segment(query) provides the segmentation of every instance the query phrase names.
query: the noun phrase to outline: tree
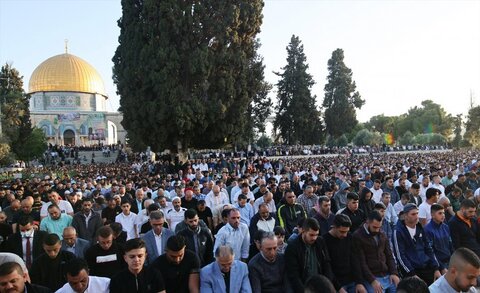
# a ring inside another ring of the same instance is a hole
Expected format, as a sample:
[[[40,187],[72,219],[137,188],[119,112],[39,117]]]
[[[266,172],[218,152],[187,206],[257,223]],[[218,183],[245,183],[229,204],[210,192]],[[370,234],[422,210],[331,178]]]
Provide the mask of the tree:
[[[42,130],[38,128],[34,128],[30,134],[25,140],[25,143],[19,146],[17,150],[17,158],[24,161],[28,162],[33,159],[40,158],[47,149],[47,143],[45,135]]]
[[[321,118],[320,112],[316,104],[316,97],[312,95],[311,88],[315,83],[312,76],[307,72],[308,66],[301,42],[298,36],[293,35],[287,48],[287,64],[282,68],[282,72],[274,73],[281,78],[277,84],[277,95],[278,103],[276,107],[277,113],[274,122],[274,127],[283,139],[284,143],[289,144],[311,144],[320,143],[323,139]]]
[[[113,76],[120,98],[120,109],[124,117],[122,124],[128,133],[129,140],[136,146],[151,146],[153,151],[160,151],[166,148],[176,152],[182,152],[189,147],[217,147],[233,141],[244,132],[244,128],[248,119],[245,115],[254,95],[249,89],[248,77],[252,74],[251,62],[255,55],[255,36],[259,32],[262,19],[263,0],[220,1],[212,0],[201,1],[151,0],[140,0],[134,1],[122,0],[122,16],[118,23],[120,28],[119,45],[113,58],[114,65]]]
[[[251,59],[249,64],[251,72],[247,78],[249,95],[252,99],[245,114],[246,120],[245,126],[242,128],[243,132],[238,137],[234,139],[235,144],[242,144],[247,145],[254,141],[258,133],[265,133],[266,121],[269,116],[270,116],[272,104],[271,98],[268,95],[272,88],[272,85],[264,80],[264,70],[263,57],[262,57],[256,53],[261,44],[257,39],[254,56]]]
[[[23,88],[23,78],[18,71],[9,64],[2,65],[0,72],[0,98],[2,118],[1,117],[2,132],[10,146],[10,150],[18,157],[21,148],[27,143],[27,139],[30,135],[32,131],[29,108],[29,99],[25,94]]]
[[[325,96],[323,102],[323,107],[325,111],[326,132],[336,138],[349,131],[356,126],[358,122],[356,118],[356,109],[360,109],[364,105],[365,101],[361,99],[360,93],[356,90],[356,85],[352,78],[352,71],[344,64],[344,53],[342,49],[336,49],[332,54],[331,58],[328,62],[328,69],[329,73],[327,79],[327,83],[324,88],[325,92]]]
[[[410,131],[406,131],[398,140],[398,143],[403,146],[413,145],[415,142],[415,136]]]
[[[462,114],[457,114],[456,117],[452,118],[454,119],[454,128],[453,133],[454,131],[454,137],[452,143],[453,146],[457,148],[459,148],[461,144],[463,138],[462,137],[462,124],[463,126],[462,118]]]
[[[272,145],[272,141],[271,138],[265,135],[263,135],[259,137],[256,143],[258,147],[263,149],[271,146]]]
[[[465,132],[464,137],[472,146],[477,148],[480,147],[480,106],[476,106],[476,107],[471,108],[468,113],[468,116],[466,124],[466,128]]]
[[[370,131],[366,129],[361,129],[363,130],[358,131],[352,141],[353,144],[357,146],[363,146],[372,145],[373,135]]]

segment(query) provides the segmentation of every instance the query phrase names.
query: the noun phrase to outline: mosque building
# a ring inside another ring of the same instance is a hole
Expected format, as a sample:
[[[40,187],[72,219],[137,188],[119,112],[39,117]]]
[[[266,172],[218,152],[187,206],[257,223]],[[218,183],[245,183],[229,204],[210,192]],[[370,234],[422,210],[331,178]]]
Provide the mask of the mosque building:
[[[74,55],[70,54],[66,50],[64,54],[54,56],[41,63],[33,72],[29,82],[28,94],[30,98],[30,114],[33,125],[43,130],[47,138],[48,143],[62,145],[88,146],[98,144],[110,144],[125,143],[125,137],[126,133],[121,124],[122,118],[121,113],[106,111],[106,104],[108,97],[105,91],[103,80],[95,68],[82,59]]]

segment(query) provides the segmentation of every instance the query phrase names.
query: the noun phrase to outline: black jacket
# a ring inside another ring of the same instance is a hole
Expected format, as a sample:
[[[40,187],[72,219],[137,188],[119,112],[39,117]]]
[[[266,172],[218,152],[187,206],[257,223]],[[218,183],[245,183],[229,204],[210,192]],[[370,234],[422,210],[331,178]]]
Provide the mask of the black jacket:
[[[54,292],[50,289],[49,288],[38,285],[28,283],[27,281],[25,284],[26,292],[31,293],[51,293]]]
[[[285,252],[285,262],[289,272],[288,277],[294,292],[304,292],[304,284],[307,278],[306,271],[307,265],[305,262],[305,257],[306,245],[300,235],[288,245]],[[334,278],[330,263],[330,259],[327,247],[322,237],[319,236],[314,244],[314,246],[317,258],[317,267],[318,273],[323,275],[331,280]]]
[[[197,255],[199,258],[201,267],[202,267],[210,263],[214,260],[213,253],[213,237],[210,232],[207,228],[203,228],[199,226],[198,228],[197,237],[199,253]],[[177,235],[182,235],[185,239],[186,248],[190,250],[195,253],[194,233],[191,229],[187,228],[188,229],[184,229],[177,233]]]
[[[4,248],[5,251],[13,253],[23,258],[22,237],[19,231],[17,233],[13,234],[8,238]],[[43,244],[43,239],[48,233],[42,231],[36,230],[34,234],[32,245],[32,261],[44,253],[42,242]]]

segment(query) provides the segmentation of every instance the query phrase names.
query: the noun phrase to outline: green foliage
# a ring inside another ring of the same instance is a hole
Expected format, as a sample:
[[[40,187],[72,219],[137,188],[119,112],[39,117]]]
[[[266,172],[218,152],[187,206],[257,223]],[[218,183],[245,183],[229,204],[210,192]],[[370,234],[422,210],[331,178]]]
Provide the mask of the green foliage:
[[[352,141],[353,144],[357,146],[361,146],[372,145],[373,137],[373,133],[366,129],[361,129],[363,130],[358,131]]]
[[[348,142],[348,140],[345,134],[342,135],[336,139],[336,146],[342,147],[347,146]]]
[[[455,118],[454,116],[454,128],[453,133],[454,131],[454,139],[453,137],[452,145],[457,148],[458,148],[462,145],[461,144],[463,138],[462,135],[462,124],[463,126],[462,118],[462,114],[457,114]]]
[[[263,135],[259,137],[256,143],[256,145],[260,148],[266,148],[271,146],[272,145],[272,141],[271,138],[265,135]]]
[[[371,145],[375,146],[379,146],[383,144],[384,142],[384,135],[376,131],[375,130],[372,134]]]
[[[442,135],[438,133],[429,133],[427,134],[419,134],[415,136],[414,141],[416,144],[423,145],[444,145],[447,141],[447,139]]]
[[[370,119],[365,125],[366,129],[377,131],[381,133],[393,133],[395,125],[395,121],[399,118],[395,116],[384,116],[382,113],[381,115],[377,115],[370,118]]]
[[[349,132],[356,126],[358,122],[356,118],[356,109],[360,109],[364,105],[365,101],[361,97],[358,91],[356,91],[356,85],[352,78],[352,71],[344,64],[344,53],[342,49],[337,49],[332,53],[332,57],[328,62],[328,69],[329,73],[327,78],[328,82],[325,86],[325,96],[323,102],[323,107],[325,111],[326,132],[336,138],[344,134]]]
[[[401,145],[411,145],[415,144],[415,136],[410,131],[406,131],[398,140],[398,144]]]
[[[40,158],[47,149],[47,143],[45,135],[42,130],[38,128],[34,128],[32,132],[25,138],[25,143],[18,147],[17,159],[23,160],[27,162],[31,160],[36,158]]]
[[[331,135],[327,135],[325,145],[329,147],[333,147],[336,146],[336,142],[335,137],[334,139]]]
[[[9,144],[4,141],[1,141],[0,144],[0,165],[6,165],[12,161],[13,161],[11,157],[10,159],[10,148]]]
[[[10,151],[14,153],[17,158],[22,157],[22,149],[26,143],[28,145],[28,138],[32,132],[32,128],[30,119],[29,104],[29,97],[26,96],[23,90],[23,78],[16,69],[5,63],[0,70],[0,99],[2,116],[1,120],[2,126],[2,134],[4,135],[10,146]]]
[[[282,138],[285,144],[316,144],[323,141],[323,128],[320,117],[320,112],[317,107],[316,102],[316,97],[311,95],[311,88],[315,83],[312,76],[307,72],[308,66],[301,42],[298,36],[293,35],[287,48],[287,65],[283,67],[281,73],[276,73],[280,78],[277,84],[277,93],[278,103],[276,107],[277,113],[274,122],[274,127]]]
[[[242,137],[248,120],[249,108],[256,93],[252,93],[250,75],[256,76],[252,63],[258,62],[256,54],[255,36],[259,32],[262,19],[263,0],[222,1],[212,0],[199,1],[153,0],[134,1],[122,0],[122,16],[118,23],[120,28],[119,45],[113,58],[114,66],[113,75],[120,97],[120,109],[124,118],[122,124],[128,132],[129,141],[135,146],[150,145],[155,152],[167,148],[173,151],[181,151],[190,147],[218,147]]]
[[[234,143],[238,145],[243,143],[247,145],[254,140],[257,133],[265,133],[266,121],[270,115],[272,106],[273,105],[271,99],[268,95],[273,86],[264,80],[264,72],[263,57],[257,54],[256,52],[260,46],[260,42],[257,39],[256,43],[255,53],[249,64],[251,72],[247,77],[249,96],[253,97],[247,108],[247,112],[245,116],[246,120],[245,125],[242,129],[241,134],[234,138]]]
[[[470,109],[468,113],[468,116],[466,124],[466,128],[464,136],[465,140],[472,146],[476,148],[480,148],[480,106],[478,106]]]

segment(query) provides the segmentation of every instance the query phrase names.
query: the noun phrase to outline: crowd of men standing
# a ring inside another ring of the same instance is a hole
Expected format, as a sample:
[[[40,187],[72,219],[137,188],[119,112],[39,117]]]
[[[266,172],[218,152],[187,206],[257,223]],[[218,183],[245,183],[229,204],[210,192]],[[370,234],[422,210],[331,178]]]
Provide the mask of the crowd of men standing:
[[[237,165],[224,167],[221,161],[192,160],[184,164],[173,165],[169,162],[67,166],[59,171],[76,168],[76,175],[34,177],[27,180],[6,181],[0,191],[0,293],[15,288],[23,292],[84,292],[385,292],[408,291],[408,285],[426,289],[418,292],[474,292],[477,278],[480,274],[480,233],[477,218],[480,201],[480,170],[474,153],[447,153],[449,154],[398,155],[322,158],[269,161],[265,158],[252,158]]]

